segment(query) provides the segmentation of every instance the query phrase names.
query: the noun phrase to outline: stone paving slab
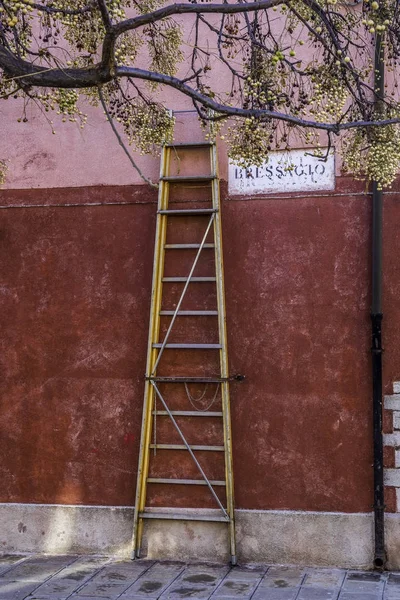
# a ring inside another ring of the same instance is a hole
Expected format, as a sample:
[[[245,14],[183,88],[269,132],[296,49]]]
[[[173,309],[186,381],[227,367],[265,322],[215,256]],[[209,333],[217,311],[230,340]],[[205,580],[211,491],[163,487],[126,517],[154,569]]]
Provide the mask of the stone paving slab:
[[[310,588],[302,587],[300,590],[296,600],[337,600],[340,590],[336,588],[332,588],[328,589],[324,588]]]
[[[258,580],[256,581],[237,580],[231,579],[229,580],[226,578],[214,593],[212,597],[216,599],[237,598],[235,599],[241,598],[246,599],[251,598],[258,584]]]
[[[62,580],[55,580],[52,578],[47,582],[40,585],[35,591],[35,600],[40,597],[40,599],[44,598],[48,598],[53,600],[53,596],[59,600],[66,600],[76,589],[77,585],[76,581]]]
[[[397,587],[390,586],[388,583],[384,591],[384,599],[387,600],[399,600],[400,598],[400,586],[395,586]]]
[[[400,573],[382,573],[337,569],[307,568],[284,566],[250,565],[231,568],[222,564],[148,560],[124,561],[115,558],[84,556],[48,556],[0,555],[0,600],[228,600],[400,600]]]
[[[345,571],[338,569],[315,569],[306,574],[303,585],[305,587],[328,588],[340,588],[344,581],[346,573]]]
[[[296,567],[288,567],[270,566],[260,584],[261,588],[267,587],[274,588],[296,588],[300,586],[306,578],[306,573],[305,569]]]
[[[75,561],[70,565],[62,569],[51,578],[51,582],[67,583],[73,585],[75,582],[75,589],[78,585],[82,585],[87,581],[98,574],[102,568],[111,562],[109,558],[93,558],[91,559],[85,558],[83,559],[79,559]]]
[[[224,566],[217,566],[189,565],[183,571],[167,589],[161,596],[161,600],[179,600],[179,598],[189,598],[194,597],[199,600],[207,600],[226,576],[230,569]]]
[[[131,586],[121,595],[121,600],[157,599],[161,597],[163,593],[176,579],[184,570],[186,564],[180,563],[159,562],[154,564]]]
[[[300,588],[295,587],[283,589],[281,588],[276,588],[262,587],[260,586],[257,591],[253,595],[251,600],[296,600],[297,597],[300,590]]]
[[[131,584],[127,580],[125,583],[121,584],[91,581],[83,587],[79,592],[79,595],[83,597],[87,596],[92,597],[97,597],[100,599],[108,600],[112,600],[121,596]]]
[[[186,598],[194,598],[197,600],[208,600],[208,599],[214,590],[208,586],[199,584],[186,585],[182,583],[180,584],[176,584],[171,586],[161,597],[162,600],[178,600]]]
[[[77,557],[69,556],[61,556],[55,557],[40,557],[28,559],[17,563],[17,564],[0,575],[0,583],[4,581],[26,581],[39,582],[44,581],[57,573],[65,567],[75,561]]]
[[[4,574],[8,571],[19,562],[25,559],[27,557],[20,555],[13,557],[9,555],[5,555],[1,556],[0,554],[0,576]]]
[[[384,582],[381,583],[363,582],[350,581],[346,580],[343,586],[343,591],[345,592],[377,594],[381,594],[382,595],[384,587]]]
[[[381,595],[371,594],[367,594],[351,593],[343,592],[340,596],[340,600],[381,600],[382,596]]]
[[[128,562],[123,562],[108,564],[103,567],[93,578],[92,581],[98,582],[117,583],[125,583],[127,580],[131,584],[141,576],[148,570],[149,570],[153,563],[144,561],[132,561]]]

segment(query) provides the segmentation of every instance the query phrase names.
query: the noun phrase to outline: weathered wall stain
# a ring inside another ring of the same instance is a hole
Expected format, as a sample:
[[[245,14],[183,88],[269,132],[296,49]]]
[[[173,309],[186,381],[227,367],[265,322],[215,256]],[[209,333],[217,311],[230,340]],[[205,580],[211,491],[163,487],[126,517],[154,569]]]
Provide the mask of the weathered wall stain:
[[[44,151],[34,152],[23,164],[23,171],[34,171],[38,170],[42,171],[51,170],[55,168],[56,162],[54,158],[48,152]]]
[[[27,526],[25,525],[21,522],[19,523],[18,524],[18,532],[21,533],[25,533],[27,530]]]

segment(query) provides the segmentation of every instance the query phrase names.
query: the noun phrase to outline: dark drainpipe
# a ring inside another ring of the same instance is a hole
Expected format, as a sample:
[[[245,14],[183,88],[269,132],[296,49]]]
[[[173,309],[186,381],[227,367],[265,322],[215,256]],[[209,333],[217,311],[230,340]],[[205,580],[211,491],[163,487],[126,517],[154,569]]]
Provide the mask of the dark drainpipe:
[[[373,182],[372,213],[372,300],[371,311],[372,333],[372,376],[373,398],[373,428],[374,450],[374,528],[375,532],[374,553],[374,569],[384,570],[386,559],[385,550],[384,509],[383,450],[382,417],[382,323],[382,207],[383,194],[376,182]],[[384,73],[382,36],[377,34],[375,50],[375,84],[376,104],[378,105],[384,95]]]

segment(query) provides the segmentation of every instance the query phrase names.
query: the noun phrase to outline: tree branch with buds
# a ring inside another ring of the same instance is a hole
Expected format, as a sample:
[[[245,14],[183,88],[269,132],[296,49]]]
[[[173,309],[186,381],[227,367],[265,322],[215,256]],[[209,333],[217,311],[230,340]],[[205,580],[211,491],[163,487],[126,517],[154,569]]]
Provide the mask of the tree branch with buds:
[[[400,168],[400,100],[396,83],[400,48],[400,0],[370,0],[346,5],[338,0],[261,0],[253,2],[199,2],[195,0],[174,3],[162,0],[42,0],[0,0],[0,99],[11,101],[17,96],[42,104],[46,111],[55,110],[72,121],[83,118],[78,105],[82,96],[93,102],[100,100],[111,123],[120,122],[128,142],[143,152],[152,152],[173,135],[173,120],[160,90],[170,87],[192,101],[201,120],[215,119],[221,127],[226,120],[225,133],[231,158],[242,165],[263,164],[273,148],[289,149],[293,139],[301,139],[306,146],[318,147],[320,135],[344,135],[343,152],[344,165],[360,176],[371,177],[372,170],[381,174],[381,185],[390,185]],[[394,72],[394,84],[381,100],[378,115],[374,98],[374,44],[377,33],[385,40],[386,57],[384,66]],[[60,58],[60,48],[66,49],[70,59],[66,62]],[[218,84],[220,79],[231,82],[225,91]],[[382,163],[382,169],[376,168],[377,155]]]

